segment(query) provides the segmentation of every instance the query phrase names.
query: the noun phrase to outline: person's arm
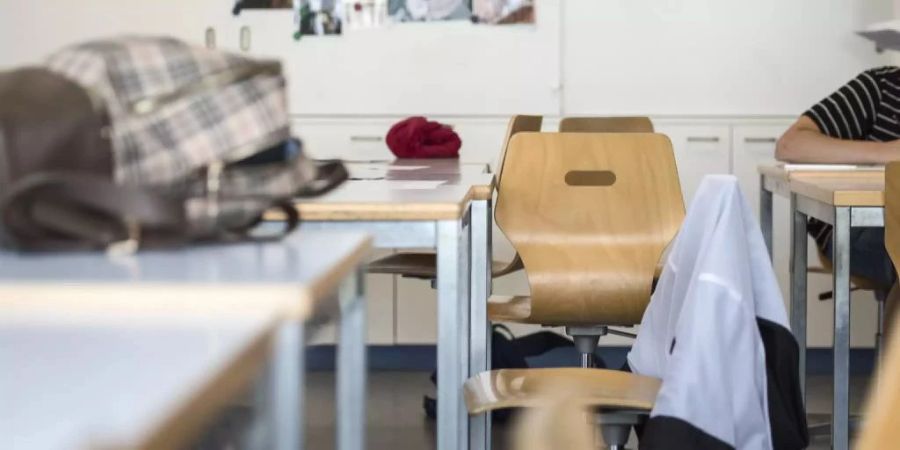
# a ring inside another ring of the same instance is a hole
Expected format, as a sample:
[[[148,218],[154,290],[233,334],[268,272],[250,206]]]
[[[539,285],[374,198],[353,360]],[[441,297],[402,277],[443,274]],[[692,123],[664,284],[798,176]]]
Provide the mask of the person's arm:
[[[831,137],[823,133],[815,122],[807,116],[801,116],[784,134],[778,141],[775,156],[780,161],[798,163],[835,163],[858,164],[884,164],[891,161],[900,160],[900,141],[882,142],[877,142],[858,140],[848,140]]]

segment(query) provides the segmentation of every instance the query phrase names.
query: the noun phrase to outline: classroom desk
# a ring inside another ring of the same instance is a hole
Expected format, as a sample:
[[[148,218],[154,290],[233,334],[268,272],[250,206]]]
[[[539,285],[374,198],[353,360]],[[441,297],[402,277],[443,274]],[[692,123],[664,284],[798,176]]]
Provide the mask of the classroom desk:
[[[304,229],[330,229],[363,231],[373,235],[375,247],[390,249],[436,248],[438,261],[437,293],[438,297],[438,346],[437,350],[438,400],[438,450],[478,449],[489,447],[490,423],[484,415],[468,418],[461,386],[468,377],[489,369],[490,330],[487,315],[487,300],[490,290],[493,177],[485,164],[462,164],[455,160],[405,160],[392,163],[349,163],[351,175],[355,179],[348,181],[329,194],[313,199],[297,201]],[[278,213],[272,213],[267,219],[280,220]]]
[[[169,448],[187,448],[225,405],[240,395],[262,371],[276,330],[277,315],[259,312],[240,318],[160,313],[156,311],[140,316],[127,312],[82,313],[63,311],[4,312],[0,317],[0,421],[0,446],[6,449]]]
[[[791,329],[799,344],[801,385],[805,391],[807,316],[807,218],[816,218],[834,226],[833,244],[834,342],[834,372],[832,422],[832,449],[849,449],[849,365],[850,343],[850,230],[854,227],[884,227],[884,171],[820,172],[787,172],[780,168],[761,166],[759,170],[761,178],[760,207],[760,220],[767,247],[772,253],[772,193],[790,197],[791,208],[791,265],[790,310]]]
[[[262,415],[271,426],[264,434],[274,440],[263,447],[292,450],[303,447],[303,349],[307,334],[315,331],[322,324],[339,316],[340,336],[338,351],[337,405],[352,405],[338,408],[337,439],[339,449],[360,450],[364,448],[366,359],[365,354],[366,327],[362,262],[370,250],[371,238],[359,233],[315,232],[301,230],[280,241],[192,247],[184,250],[144,251],[132,256],[110,257],[101,253],[76,253],[55,255],[0,253],[0,311],[4,317],[17,314],[45,315],[128,314],[138,317],[165,314],[169,321],[178,322],[179,318],[205,317],[214,324],[217,317],[244,318],[267,313],[279,319],[279,325],[272,338],[272,347],[264,382]],[[80,379],[79,373],[63,371],[60,378],[48,378],[48,382],[64,383]],[[46,404],[48,409],[37,412],[58,420],[69,420],[67,416],[53,416],[52,404]],[[147,365],[146,372],[164,376],[168,372]],[[105,394],[116,398],[117,390]],[[0,408],[10,406],[4,398]],[[193,393],[203,386],[192,386]],[[183,423],[171,417],[172,423]]]

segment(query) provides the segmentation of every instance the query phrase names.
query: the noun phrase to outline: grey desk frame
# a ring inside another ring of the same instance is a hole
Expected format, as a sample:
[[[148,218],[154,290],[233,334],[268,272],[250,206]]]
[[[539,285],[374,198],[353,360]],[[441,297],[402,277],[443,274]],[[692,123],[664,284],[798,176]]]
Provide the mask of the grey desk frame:
[[[366,450],[366,437],[367,327],[364,269],[358,268],[342,281],[337,293],[339,305],[339,335],[337,347],[336,379],[336,441],[338,450]],[[309,334],[314,333],[319,326],[286,320],[279,328],[273,342],[272,357],[267,371],[268,375],[260,384],[262,396],[260,409],[270,426],[263,435],[271,436],[272,444],[263,443],[258,446],[280,450],[304,449],[305,361],[305,349]],[[258,436],[265,443],[266,438]]]
[[[491,200],[472,200],[460,220],[388,221],[305,221],[304,229],[352,231],[363,231],[373,236],[375,248],[397,249],[433,248],[437,251],[438,335],[437,359],[438,397],[437,450],[490,449],[490,415],[468,416],[461,387],[468,377],[490,369],[490,325],[487,315],[487,300],[491,290],[491,259],[492,204]]]
[[[761,173],[760,178],[760,219],[763,235],[771,257],[772,253],[773,217],[773,193],[789,197],[791,214],[790,313],[791,330],[798,342],[800,351],[800,378],[805,404],[806,390],[807,311],[807,268],[808,264],[807,231],[807,218],[815,218],[834,226],[833,241],[834,347],[833,369],[832,448],[836,450],[849,450],[849,430],[850,415],[849,406],[849,371],[851,307],[850,296],[850,230],[855,227],[884,227],[883,207],[836,207],[789,191],[789,183]]]

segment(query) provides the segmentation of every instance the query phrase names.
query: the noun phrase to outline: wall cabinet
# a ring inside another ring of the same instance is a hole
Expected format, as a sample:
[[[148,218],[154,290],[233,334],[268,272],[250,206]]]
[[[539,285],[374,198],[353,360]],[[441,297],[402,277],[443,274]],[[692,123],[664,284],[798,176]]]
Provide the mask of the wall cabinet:
[[[394,159],[386,145],[385,137],[392,125],[405,118],[402,116],[382,116],[344,119],[340,118],[322,118],[297,116],[292,121],[293,132],[302,138],[310,154],[318,158],[337,158],[360,161]],[[506,118],[470,118],[433,116],[428,118],[451,126],[460,136],[463,144],[459,154],[462,162],[495,164],[504,138],[507,122]]]
[[[701,181],[705,174],[730,173],[730,127],[726,124],[714,124],[698,122],[690,122],[658,120],[654,123],[656,131],[667,135],[672,140],[685,205],[689,204]]]
[[[367,314],[368,319],[367,324],[368,343],[372,345],[392,345],[395,341],[394,337],[396,328],[395,319],[396,304],[395,299],[395,282],[394,277],[387,275],[380,275],[370,274],[366,276]],[[333,325],[329,325],[317,331],[310,341],[314,344],[336,344],[337,328]],[[389,251],[380,250],[373,252],[372,259],[388,255]]]

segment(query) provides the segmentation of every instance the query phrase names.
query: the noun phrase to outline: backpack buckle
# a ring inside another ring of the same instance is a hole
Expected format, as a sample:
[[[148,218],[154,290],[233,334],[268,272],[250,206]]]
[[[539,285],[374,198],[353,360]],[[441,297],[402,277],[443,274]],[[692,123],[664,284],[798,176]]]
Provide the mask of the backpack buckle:
[[[131,219],[125,219],[127,235],[126,239],[114,242],[110,244],[106,247],[106,254],[112,258],[132,255],[136,253],[139,248],[140,244],[141,231],[139,223],[135,220]]]
[[[206,172],[207,213],[211,222],[215,223],[218,219],[220,211],[219,204],[219,195],[221,187],[221,177],[224,169],[224,165],[222,161],[215,161],[208,166]]]

